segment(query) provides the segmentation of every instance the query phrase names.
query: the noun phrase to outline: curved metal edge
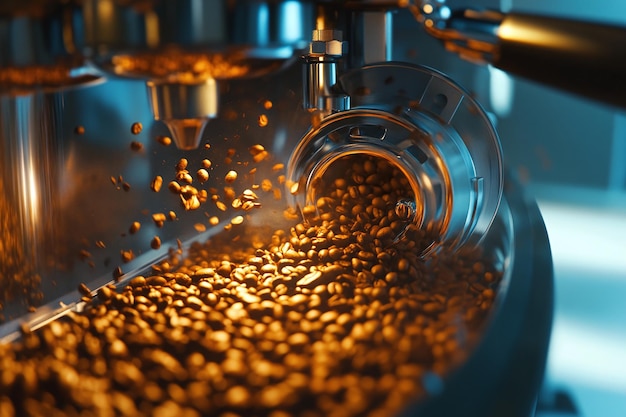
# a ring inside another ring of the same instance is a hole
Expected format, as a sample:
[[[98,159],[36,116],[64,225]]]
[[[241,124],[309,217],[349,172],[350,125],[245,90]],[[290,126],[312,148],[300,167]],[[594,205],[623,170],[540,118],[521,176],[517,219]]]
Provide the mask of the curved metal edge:
[[[376,108],[383,104],[395,103],[399,100],[411,110],[410,115],[416,123],[418,112],[444,126],[451,126],[451,131],[458,135],[474,158],[473,162],[485,167],[492,177],[498,178],[498,186],[481,206],[480,212],[475,215],[473,229],[463,237],[463,242],[474,245],[480,245],[482,236],[491,228],[498,210],[503,189],[504,163],[499,135],[484,108],[467,89],[439,70],[425,65],[419,65],[398,61],[390,61],[371,64],[347,72],[340,77],[338,84],[341,90],[350,96],[352,108]],[[470,115],[474,120],[478,120],[492,140],[488,141],[480,141],[484,146],[476,147],[477,140],[471,140],[474,135],[461,134],[464,123],[461,115]],[[437,84],[445,85],[447,93],[457,98],[449,103],[457,103],[444,106],[446,118],[436,111]],[[397,92],[395,81],[385,73],[390,70],[401,71],[411,75]],[[387,75],[378,79],[383,82],[375,91],[370,80],[375,80],[379,72]],[[460,107],[474,109],[470,113],[459,111]],[[411,108],[418,102],[420,107]],[[484,177],[484,171],[478,175]],[[374,102],[371,97],[378,97]]]
[[[512,242],[514,253],[506,286],[500,294],[500,304],[492,315],[480,343],[465,363],[443,380],[443,390],[429,397],[418,399],[398,415],[403,416],[422,416],[509,417],[533,415],[537,398],[545,372],[553,315],[554,294],[552,257],[546,229],[536,203],[524,194],[520,184],[508,175],[505,179],[504,198],[499,215],[507,215],[503,211],[508,206],[514,234]]]

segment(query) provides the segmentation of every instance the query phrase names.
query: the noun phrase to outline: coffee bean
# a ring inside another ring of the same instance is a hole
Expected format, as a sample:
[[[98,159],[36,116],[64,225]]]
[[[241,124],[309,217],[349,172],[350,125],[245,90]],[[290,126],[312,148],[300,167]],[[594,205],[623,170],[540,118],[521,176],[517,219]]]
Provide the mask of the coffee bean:
[[[146,278],[142,276],[137,276],[135,277],[129,281],[129,284],[131,287],[138,288],[146,286],[147,282]]]
[[[79,292],[84,296],[91,298],[92,296],[91,291],[84,283],[80,283],[78,287]]]
[[[123,273],[122,268],[118,266],[118,268],[117,266],[113,272],[113,277],[116,281],[120,279],[123,275]]]
[[[135,135],[139,134],[142,130],[143,128],[142,124],[140,122],[136,122],[131,125],[131,133]]]
[[[161,240],[159,236],[154,236],[150,243],[151,248],[156,250],[160,248],[161,246]]]
[[[449,253],[444,249],[428,260],[419,257],[425,234],[394,213],[395,202],[413,198],[410,186],[399,170],[374,158],[356,154],[339,163],[335,179],[332,166],[321,181],[308,219],[271,233],[249,221],[204,241],[172,249],[169,257],[123,284],[103,286],[92,301],[88,287],[78,288],[88,304],[36,330],[23,326],[20,344],[0,345],[3,377],[0,383],[0,412],[19,414],[26,409],[33,414],[61,414],[61,410],[77,410],[86,415],[214,415],[229,416],[262,415],[275,417],[316,416],[396,415],[409,401],[419,400],[425,391],[423,376],[430,371],[445,378],[475,347],[497,294],[502,274],[479,253]],[[201,192],[187,184],[189,161],[177,163],[177,192],[184,200],[195,196],[199,205]],[[244,204],[258,201],[255,191],[264,186],[255,185],[237,197],[232,189],[228,195]],[[158,228],[177,217],[163,213],[152,215]],[[212,168],[210,163],[201,162],[202,170]],[[260,147],[255,156],[268,151]],[[114,276],[123,277],[119,267]]]
[[[167,279],[161,276],[151,276],[146,279],[146,283],[151,286],[163,286],[167,283]]]
[[[138,152],[142,150],[143,150],[143,145],[141,142],[137,141],[132,141],[130,145],[130,149],[133,151]]]

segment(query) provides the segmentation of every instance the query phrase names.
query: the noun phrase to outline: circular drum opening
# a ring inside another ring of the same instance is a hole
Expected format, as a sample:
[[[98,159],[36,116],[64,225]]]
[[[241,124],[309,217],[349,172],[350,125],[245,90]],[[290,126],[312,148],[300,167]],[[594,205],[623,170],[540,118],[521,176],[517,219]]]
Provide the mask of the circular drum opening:
[[[391,246],[401,240],[410,240],[418,253],[426,253],[433,247],[438,239],[437,231],[425,224],[432,210],[425,205],[429,202],[426,189],[420,182],[420,178],[394,154],[374,147],[352,146],[347,149],[339,149],[316,164],[306,181],[304,204],[301,210],[305,221],[316,219],[337,219],[352,230],[365,232],[373,239],[380,239],[383,247]]]
[[[417,120],[414,114],[409,117],[371,109],[354,109],[329,116],[316,128],[311,129],[303,138],[289,161],[287,178],[290,183],[291,205],[298,208],[306,218],[332,202],[339,205],[333,208],[356,216],[348,221],[358,221],[374,212],[380,215],[385,214],[395,226],[392,240],[401,239],[411,229],[419,230],[417,251],[423,256],[431,253],[444,245],[454,248],[463,245],[475,226],[475,217],[481,196],[474,184],[477,178],[472,159],[462,141],[455,132],[444,128],[431,119]],[[358,211],[370,209],[370,213],[358,215]],[[338,189],[337,184],[345,184],[345,189]],[[373,212],[372,202],[379,204]]]

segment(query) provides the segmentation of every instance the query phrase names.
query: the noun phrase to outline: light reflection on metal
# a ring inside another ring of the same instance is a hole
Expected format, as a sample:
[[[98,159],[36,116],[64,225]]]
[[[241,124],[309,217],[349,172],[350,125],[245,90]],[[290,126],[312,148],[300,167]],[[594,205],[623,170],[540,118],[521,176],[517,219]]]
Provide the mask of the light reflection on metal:
[[[489,76],[489,96],[490,104],[497,116],[501,117],[505,117],[509,115],[512,109],[513,105],[515,87],[514,80],[505,72],[490,65],[488,66]]]
[[[35,227],[41,222],[41,218],[39,208],[41,204],[40,193],[40,184],[37,177],[35,169],[33,168],[37,162],[32,159],[33,155],[29,155],[31,156],[29,163],[30,165],[28,168],[26,181],[24,181],[27,185],[25,188],[25,194],[27,194],[27,198],[26,203],[29,207],[28,211],[30,215],[29,223]]]
[[[179,0],[175,2],[147,2],[140,8],[133,2],[121,2],[109,0],[84,0],[82,8],[86,35],[84,52],[93,65],[104,73],[132,79],[140,79],[147,82],[150,96],[155,97],[154,86],[170,86],[170,93],[177,91],[191,92],[195,104],[178,94],[166,94],[156,98],[162,108],[172,109],[186,101],[185,110],[177,109],[176,116],[165,118],[155,112],[155,120],[165,120],[167,125],[177,127],[173,135],[190,135],[191,130],[201,135],[203,123],[198,129],[188,129],[191,119],[197,122],[210,117],[205,110],[206,106],[199,98],[200,93],[191,90],[206,90],[205,83],[263,75],[280,69],[306,45],[313,18],[311,3],[290,0],[243,2],[207,2],[200,0]],[[219,96],[214,88],[204,100],[216,109]],[[175,142],[187,149],[201,140],[184,138]]]
[[[37,305],[43,298],[39,275],[48,268],[47,255],[52,256],[62,249],[57,234],[61,225],[54,216],[57,211],[57,175],[62,166],[58,145],[55,141],[59,122],[59,114],[54,110],[57,97],[40,93],[24,95],[0,97],[0,226],[0,294],[0,302],[10,313],[13,303],[21,308]]]
[[[527,21],[520,19],[504,19],[498,29],[497,34],[501,42],[513,42],[531,47],[540,47],[544,49],[559,50],[569,51],[574,50],[581,55],[588,55],[593,56],[594,52],[598,47],[596,40],[587,40],[582,37],[573,36],[569,33],[565,32],[560,28],[553,28],[536,24],[534,21]]]
[[[209,120],[217,116],[218,108],[218,90],[217,81],[209,77],[205,82],[197,84],[167,83],[159,83],[147,82],[151,106],[155,120],[161,120],[167,125],[178,148],[186,150],[197,148],[201,140],[202,133]],[[197,117],[189,117],[191,115]]]

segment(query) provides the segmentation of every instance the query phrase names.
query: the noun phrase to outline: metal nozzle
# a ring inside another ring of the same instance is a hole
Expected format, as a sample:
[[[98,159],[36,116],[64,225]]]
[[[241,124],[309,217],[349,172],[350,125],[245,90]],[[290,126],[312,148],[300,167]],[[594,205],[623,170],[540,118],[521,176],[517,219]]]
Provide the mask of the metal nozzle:
[[[303,80],[304,104],[305,109],[316,109],[326,115],[349,108],[349,97],[339,91],[335,91],[338,73],[337,62],[345,53],[347,44],[342,40],[342,31],[330,29],[321,29],[312,31],[312,41],[309,47],[309,51],[305,58],[305,67]]]
[[[199,146],[204,128],[210,119],[217,117],[218,109],[218,91],[216,79],[210,78],[202,83],[196,84],[165,83],[147,82],[150,101],[155,120],[161,120],[167,125],[171,132],[173,140],[179,149],[188,150],[195,149]]]

